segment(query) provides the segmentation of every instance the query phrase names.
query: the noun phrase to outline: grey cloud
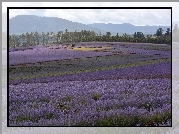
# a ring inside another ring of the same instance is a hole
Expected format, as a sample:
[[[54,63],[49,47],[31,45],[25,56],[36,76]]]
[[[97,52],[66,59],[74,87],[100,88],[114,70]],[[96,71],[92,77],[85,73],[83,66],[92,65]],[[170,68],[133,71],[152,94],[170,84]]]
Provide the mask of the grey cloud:
[[[81,23],[85,24],[98,23],[130,23],[136,25],[170,25],[171,21],[171,17],[170,10],[161,10],[163,9],[157,10],[152,10],[154,9],[149,10],[137,9],[139,10],[133,9],[110,9],[106,10],[102,9],[87,10],[83,9],[79,10],[75,9],[76,10],[68,10],[64,9],[62,10],[58,9],[54,10],[46,9],[36,9],[30,10],[26,9],[28,10],[13,10],[10,14],[11,17],[20,14],[33,15],[44,16],[53,17],[57,17],[65,19],[72,21]],[[43,2],[43,6],[45,5]]]

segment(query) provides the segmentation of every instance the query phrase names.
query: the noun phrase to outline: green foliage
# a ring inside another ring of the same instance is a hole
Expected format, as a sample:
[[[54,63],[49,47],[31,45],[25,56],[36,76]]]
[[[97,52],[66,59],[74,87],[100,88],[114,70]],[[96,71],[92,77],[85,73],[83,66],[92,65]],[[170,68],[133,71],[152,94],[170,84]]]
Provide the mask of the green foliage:
[[[27,121],[31,119],[30,115],[26,115],[28,116],[22,116],[16,117],[16,122],[18,122]]]
[[[94,93],[92,97],[95,101],[99,100],[100,96],[101,98],[101,95],[96,93],[95,94]]]
[[[171,44],[171,33],[169,28],[167,28],[165,35],[162,34],[163,30],[164,29],[160,28],[156,31],[156,36],[158,37],[154,39],[148,36],[146,37],[145,38],[142,32],[135,32],[133,36],[127,35],[126,33],[121,36],[117,35],[113,36],[112,37],[110,32],[106,32],[106,33],[107,34],[102,36],[100,32],[99,36],[93,31],[89,31],[83,30],[80,32],[74,31],[76,32],[71,32],[66,29],[65,32],[61,31],[60,31],[55,34],[52,32],[42,32],[40,35],[37,31],[35,32],[28,33],[24,33],[21,35],[16,35],[14,34],[9,36],[9,47],[11,48],[22,47],[35,46],[40,44],[47,45],[53,43],[53,44],[58,43],[56,44],[63,43],[83,42],[90,42],[94,41],[96,42],[100,41],[105,42],[126,42],[145,43],[154,43]],[[175,26],[174,31],[174,33],[178,33],[178,29],[177,26]],[[75,47],[75,44],[71,44],[71,47]],[[177,40],[177,35],[176,38]]]
[[[144,36],[142,32],[138,32],[136,33],[135,31],[134,36],[134,38],[144,38]]]
[[[37,115],[32,117],[29,115],[20,116],[16,117],[16,122],[30,121],[35,122],[39,122],[37,121],[41,119],[39,118],[44,118],[45,116],[46,119],[50,119],[54,117],[54,114],[50,113],[43,116],[39,115]]]
[[[71,44],[71,47],[75,47],[75,44]]]
[[[41,102],[45,102],[49,103],[50,101],[50,99],[48,98],[40,98],[39,102],[40,101]]]
[[[156,32],[157,37],[158,36],[162,36],[162,34],[164,30],[161,28],[159,28]]]
[[[70,106],[69,108],[67,105],[60,103],[59,103],[56,108],[60,110],[70,110]]]
[[[106,32],[106,36],[109,37],[111,36],[111,33],[110,32]]]
[[[104,120],[97,121],[95,126],[113,126],[109,119],[102,119]]]
[[[46,115],[46,119],[50,119],[54,117],[54,114],[51,113]]]

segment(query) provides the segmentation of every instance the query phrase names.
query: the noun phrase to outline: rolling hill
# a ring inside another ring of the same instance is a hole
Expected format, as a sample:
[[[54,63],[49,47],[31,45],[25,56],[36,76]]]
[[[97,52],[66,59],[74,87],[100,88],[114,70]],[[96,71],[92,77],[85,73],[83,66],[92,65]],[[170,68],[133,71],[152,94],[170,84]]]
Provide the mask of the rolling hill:
[[[86,30],[94,31],[98,33],[99,31],[103,33],[104,34],[107,32],[102,30],[101,30],[97,28],[94,28],[84,24],[76,22],[74,22],[67,20],[55,17],[41,17],[33,15],[18,15],[18,16],[11,18],[9,22],[9,28],[10,34],[20,34],[28,32],[34,32],[36,31],[40,33],[45,32],[52,32],[56,33],[59,31],[65,31],[66,29],[71,32],[74,32],[75,30],[79,31]]]
[[[130,34],[130,35],[135,33],[133,32],[142,32],[145,34],[155,34],[158,28],[160,28],[160,27],[164,29],[170,28],[170,26],[136,26],[132,24],[128,23],[118,24],[107,23],[109,24],[102,23],[84,24],[76,22],[73,22],[65,19],[54,17],[43,17],[32,15],[19,15],[14,17],[9,20],[9,30],[10,34],[20,34],[28,32],[35,32],[37,31],[38,33],[47,32],[52,32],[56,33],[59,31],[65,31],[65,29],[68,29],[68,31],[72,32],[76,30],[79,32],[79,31],[83,30],[87,30],[94,31],[99,34],[99,30],[102,34],[106,34],[106,32],[111,32],[111,35],[116,35],[117,33],[120,35],[125,34],[123,33]],[[2,15],[3,18],[2,27],[3,32],[6,31],[7,23],[6,15],[8,14],[4,13]]]

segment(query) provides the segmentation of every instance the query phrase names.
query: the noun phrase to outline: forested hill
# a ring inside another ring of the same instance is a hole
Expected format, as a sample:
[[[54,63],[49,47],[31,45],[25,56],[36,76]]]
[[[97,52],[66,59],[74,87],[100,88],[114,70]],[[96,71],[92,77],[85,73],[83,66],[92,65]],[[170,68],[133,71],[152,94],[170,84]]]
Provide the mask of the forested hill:
[[[103,31],[97,28],[93,28],[87,25],[81,23],[75,22],[74,22],[67,20],[55,17],[41,17],[33,15],[18,15],[18,16],[11,18],[9,22],[10,23],[9,27],[10,31],[10,34],[20,34],[28,32],[35,32],[37,31],[38,33],[47,32],[52,32],[56,33],[60,31],[65,31],[66,29],[71,32],[74,32],[76,29],[78,32],[84,30],[94,31],[98,33],[100,30],[104,35],[106,32],[107,31]]]
[[[103,23],[99,23],[89,24],[88,25],[76,22],[74,22],[60,18],[54,17],[41,17],[33,15],[18,15],[18,16],[11,18],[9,21],[10,34],[20,34],[28,32],[35,32],[37,31],[38,33],[47,32],[52,32],[56,33],[59,31],[65,31],[66,29],[71,32],[74,32],[76,29],[78,32],[84,30],[94,31],[99,34],[101,33],[103,35],[107,33],[105,32],[111,32],[111,35],[116,35],[117,33],[120,35],[125,33],[128,34],[133,34],[136,32],[143,32],[143,34],[155,34],[158,28],[162,28],[164,30],[168,28],[172,28],[169,26],[136,26],[129,23],[117,24],[108,23],[108,24]]]

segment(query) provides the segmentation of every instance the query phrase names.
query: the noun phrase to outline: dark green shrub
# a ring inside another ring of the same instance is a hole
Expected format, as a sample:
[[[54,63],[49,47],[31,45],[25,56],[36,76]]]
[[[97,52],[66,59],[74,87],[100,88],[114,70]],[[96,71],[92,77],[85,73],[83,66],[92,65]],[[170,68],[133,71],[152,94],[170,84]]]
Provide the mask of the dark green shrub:
[[[95,94],[94,93],[92,97],[95,101],[99,100],[100,96],[101,98],[101,95],[96,93]]]
[[[75,47],[75,44],[71,44],[71,47]]]

